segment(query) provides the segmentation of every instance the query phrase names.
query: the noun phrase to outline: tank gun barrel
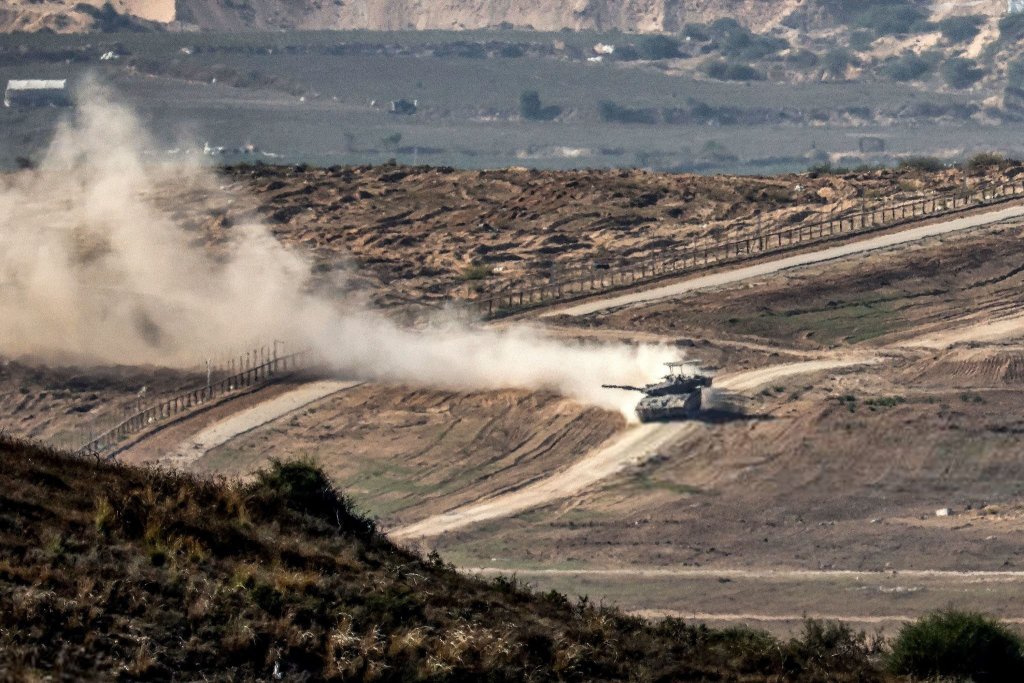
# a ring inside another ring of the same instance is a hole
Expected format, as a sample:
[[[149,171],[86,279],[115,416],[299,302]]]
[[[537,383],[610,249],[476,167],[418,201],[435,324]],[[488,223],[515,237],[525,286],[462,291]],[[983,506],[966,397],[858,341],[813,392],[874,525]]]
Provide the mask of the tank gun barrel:
[[[602,388],[627,390],[644,392],[646,390],[643,388],[634,386],[626,385],[618,385],[602,384]]]

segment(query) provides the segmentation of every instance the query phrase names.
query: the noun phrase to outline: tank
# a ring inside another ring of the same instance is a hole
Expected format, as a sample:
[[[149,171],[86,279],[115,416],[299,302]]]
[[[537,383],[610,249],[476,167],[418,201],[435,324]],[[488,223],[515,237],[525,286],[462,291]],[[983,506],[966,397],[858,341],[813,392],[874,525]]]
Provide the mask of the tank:
[[[702,390],[712,386],[712,376],[686,373],[684,369],[686,363],[679,361],[666,364],[670,372],[659,382],[639,387],[624,385],[602,385],[606,388],[622,389],[642,392],[644,396],[636,406],[636,413],[641,422],[693,419],[699,413],[702,403]]]

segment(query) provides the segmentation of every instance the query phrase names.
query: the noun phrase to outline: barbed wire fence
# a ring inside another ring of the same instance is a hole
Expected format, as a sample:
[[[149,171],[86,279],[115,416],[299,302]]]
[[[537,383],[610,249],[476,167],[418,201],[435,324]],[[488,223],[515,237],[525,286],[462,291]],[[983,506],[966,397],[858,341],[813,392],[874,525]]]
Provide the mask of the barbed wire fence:
[[[796,250],[808,245],[876,231],[923,218],[951,214],[1024,196],[1024,181],[1013,181],[920,196],[900,201],[889,200],[869,206],[865,202],[839,212],[829,213],[812,221],[790,226],[777,226],[764,230],[759,224],[756,232],[737,239],[722,240],[694,247],[665,248],[650,255],[613,266],[584,266],[575,264],[564,269],[569,274],[538,285],[486,293],[463,303],[483,319],[495,319],[558,302],[582,298],[601,292],[622,289],[672,276],[707,270],[723,264],[755,259],[767,254]]]
[[[117,423],[97,434],[90,435],[89,439],[73,450],[76,455],[90,456],[102,456],[132,436],[184,413],[190,412],[215,400],[271,381],[285,374],[319,367],[322,363],[321,357],[309,348],[288,354],[279,353],[284,344],[277,340],[271,345],[255,346],[241,354],[223,359],[218,364],[208,360],[203,364],[206,374],[206,384],[175,392],[171,395],[147,400],[141,391],[133,411],[130,407]]]

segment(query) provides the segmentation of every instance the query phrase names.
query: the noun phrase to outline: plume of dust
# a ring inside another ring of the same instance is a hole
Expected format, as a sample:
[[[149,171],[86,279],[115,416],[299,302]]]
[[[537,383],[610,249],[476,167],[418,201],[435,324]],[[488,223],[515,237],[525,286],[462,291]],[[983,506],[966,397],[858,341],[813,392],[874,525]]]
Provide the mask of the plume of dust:
[[[220,191],[214,174],[195,162],[156,163],[141,152],[153,146],[131,109],[115,103],[107,90],[92,82],[79,90],[75,114],[62,123],[38,168],[0,180],[0,353],[103,363],[189,365],[204,354],[229,353],[241,347],[242,340],[284,338],[312,346],[348,377],[469,390],[509,388],[553,390],[582,402],[631,414],[638,395],[600,388],[602,383],[635,384],[656,378],[664,361],[675,360],[678,352],[665,346],[569,343],[545,337],[541,331],[523,325],[496,331],[443,320],[422,329],[405,328],[356,301],[331,301],[309,292],[310,266],[300,255],[284,247],[256,220],[232,226],[224,257],[216,257],[201,244],[201,236],[157,200],[162,196],[191,197],[195,202]]]

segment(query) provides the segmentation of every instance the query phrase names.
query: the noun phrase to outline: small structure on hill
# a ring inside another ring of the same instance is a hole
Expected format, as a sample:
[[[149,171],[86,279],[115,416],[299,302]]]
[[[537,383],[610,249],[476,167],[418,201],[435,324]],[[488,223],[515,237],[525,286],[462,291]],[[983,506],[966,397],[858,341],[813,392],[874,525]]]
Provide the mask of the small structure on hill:
[[[39,106],[70,106],[72,103],[67,91],[66,79],[56,80],[43,80],[39,79],[17,80],[8,80],[4,96],[4,107],[24,106],[28,107]]]

